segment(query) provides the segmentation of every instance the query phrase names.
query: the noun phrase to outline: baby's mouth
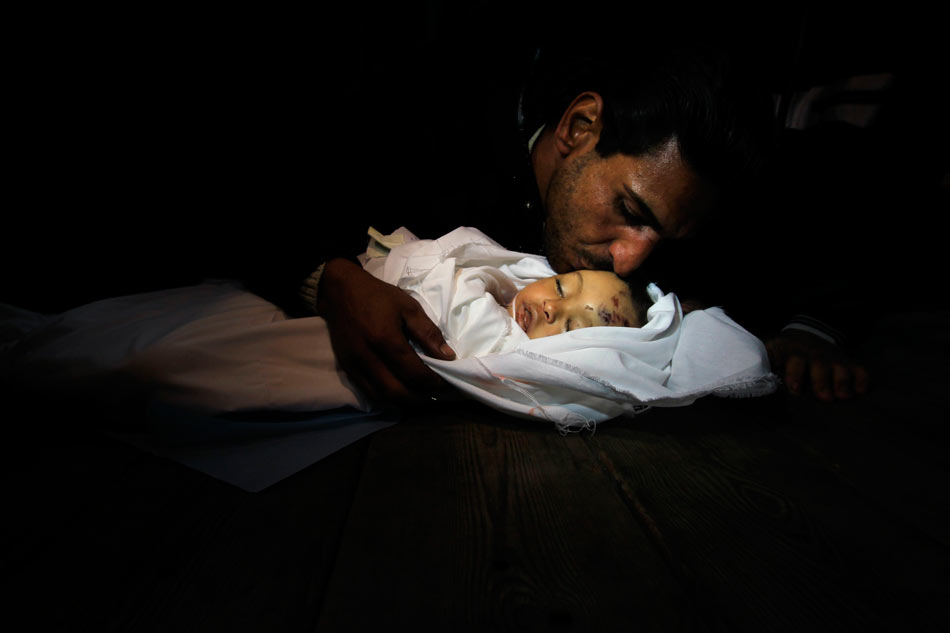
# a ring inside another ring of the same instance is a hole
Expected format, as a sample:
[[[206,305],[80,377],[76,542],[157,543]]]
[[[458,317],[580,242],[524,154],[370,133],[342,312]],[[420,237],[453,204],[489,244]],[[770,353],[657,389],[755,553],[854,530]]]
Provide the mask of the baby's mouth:
[[[523,304],[518,308],[516,320],[518,324],[525,333],[528,333],[528,329],[534,317],[526,305]]]

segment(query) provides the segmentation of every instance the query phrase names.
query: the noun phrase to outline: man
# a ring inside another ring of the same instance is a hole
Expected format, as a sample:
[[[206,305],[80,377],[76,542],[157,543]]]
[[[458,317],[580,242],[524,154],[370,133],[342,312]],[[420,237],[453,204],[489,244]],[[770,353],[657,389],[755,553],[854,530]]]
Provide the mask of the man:
[[[738,183],[755,171],[765,122],[735,76],[714,57],[663,53],[650,60],[646,53],[640,56],[635,79],[606,65],[587,67],[597,72],[579,75],[594,89],[571,91],[571,82],[566,82],[558,94],[547,98],[539,118],[546,124],[535,130],[528,144],[530,170],[543,222],[543,251],[558,272],[580,269],[611,269],[623,277],[641,268],[658,245],[685,239],[716,219],[715,210],[733,198]],[[330,260],[308,279],[305,291],[316,313],[327,319],[338,361],[353,381],[374,399],[402,401],[423,401],[443,388],[438,378],[419,361],[410,341],[432,356],[448,359],[454,357],[440,333],[410,297],[366,274],[352,261],[338,257]],[[773,365],[794,394],[806,390],[805,380],[817,397],[827,401],[865,391],[868,375],[818,332],[796,329],[784,331],[767,342]],[[536,219],[524,211],[518,216],[496,210],[493,215],[462,219],[455,224],[475,224],[510,248],[526,248],[504,238],[504,232],[526,242],[526,223]],[[363,310],[367,296],[374,297],[372,311]],[[572,95],[565,107],[564,94]]]

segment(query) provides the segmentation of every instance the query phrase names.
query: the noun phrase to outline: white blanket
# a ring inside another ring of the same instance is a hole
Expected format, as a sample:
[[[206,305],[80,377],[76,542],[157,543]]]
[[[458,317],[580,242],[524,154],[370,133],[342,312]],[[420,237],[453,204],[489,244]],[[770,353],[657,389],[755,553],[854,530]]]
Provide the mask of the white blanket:
[[[777,378],[770,372],[765,345],[717,308],[694,311],[684,317],[677,297],[650,286],[655,303],[648,311],[648,321],[642,328],[592,327],[531,341],[500,305],[529,283],[556,274],[541,257],[506,250],[476,229],[462,227],[436,240],[419,240],[404,228],[396,232],[402,242],[383,257],[364,256],[364,267],[379,278],[404,288],[420,301],[430,318],[438,324],[460,359],[449,362],[422,356],[427,364],[467,395],[512,415],[552,422],[562,431],[589,428],[604,420],[637,413],[651,406],[684,406],[708,394],[738,397],[763,395],[776,390]]]
[[[364,411],[371,409],[337,368],[324,318],[289,319],[280,308],[249,292],[233,281],[211,281],[198,285],[107,299],[44,318],[32,314],[17,343],[6,355],[17,380],[50,393],[93,396],[99,403],[122,408],[127,404],[156,402],[212,415],[258,411],[311,412],[347,406]]]

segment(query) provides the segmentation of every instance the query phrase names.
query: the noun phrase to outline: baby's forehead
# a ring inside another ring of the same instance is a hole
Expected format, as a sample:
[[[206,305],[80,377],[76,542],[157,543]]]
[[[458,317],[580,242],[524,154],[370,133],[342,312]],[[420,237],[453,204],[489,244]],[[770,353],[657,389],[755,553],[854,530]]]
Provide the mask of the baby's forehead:
[[[602,270],[580,269],[572,272],[578,274],[579,274],[587,278],[597,278],[605,280],[617,281],[624,282],[615,272],[608,270]]]
[[[580,276],[585,286],[589,288],[597,294],[604,295],[615,293],[625,294],[629,296],[629,289],[625,281],[614,273],[610,271],[583,270],[568,274],[575,274]]]

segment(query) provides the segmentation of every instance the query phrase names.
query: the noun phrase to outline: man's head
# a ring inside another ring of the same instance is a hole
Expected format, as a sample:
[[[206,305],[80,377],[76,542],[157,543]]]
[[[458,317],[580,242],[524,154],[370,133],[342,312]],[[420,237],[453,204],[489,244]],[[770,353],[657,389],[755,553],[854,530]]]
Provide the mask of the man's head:
[[[697,54],[668,53],[621,70],[613,66],[583,75],[583,80],[570,86],[589,86],[566,102],[555,99],[546,127],[533,150],[532,161],[545,210],[545,253],[556,271],[584,268],[609,269],[624,277],[640,266],[660,241],[681,238],[693,233],[727,192],[757,165],[763,143],[771,129],[767,105],[738,85],[720,58],[705,58]]]
[[[532,339],[593,326],[609,326],[640,327],[646,320],[646,313],[651,303],[643,285],[632,286],[610,271],[581,270],[540,280],[528,285],[515,296],[510,309],[517,323]]]

